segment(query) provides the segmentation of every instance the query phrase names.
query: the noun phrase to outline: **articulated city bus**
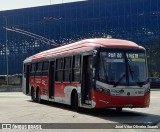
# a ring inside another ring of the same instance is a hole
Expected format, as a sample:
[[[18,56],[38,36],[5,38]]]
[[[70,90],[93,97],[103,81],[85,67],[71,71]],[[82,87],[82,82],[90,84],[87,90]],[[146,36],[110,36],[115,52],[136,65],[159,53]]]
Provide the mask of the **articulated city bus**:
[[[149,107],[150,99],[150,87],[148,81],[147,63],[146,56],[146,50],[142,47],[133,42],[124,40],[114,39],[97,38],[95,39],[88,39],[77,42],[56,48],[41,52],[28,58],[24,59],[23,82],[23,93],[27,95],[31,96],[32,100],[40,103],[43,99],[44,100],[61,103],[70,105],[76,110],[82,108],[116,108],[117,111],[121,111],[123,107],[124,108],[142,108]]]

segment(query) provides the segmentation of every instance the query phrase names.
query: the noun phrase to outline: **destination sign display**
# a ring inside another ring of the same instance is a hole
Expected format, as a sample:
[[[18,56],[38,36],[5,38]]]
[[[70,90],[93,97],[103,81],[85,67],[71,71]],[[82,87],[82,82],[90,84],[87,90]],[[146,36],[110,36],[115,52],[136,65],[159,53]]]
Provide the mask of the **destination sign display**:
[[[145,54],[143,53],[126,53],[127,58],[145,58]]]
[[[109,58],[120,59],[124,58],[123,55],[123,53],[113,52],[108,52],[107,54],[107,58]]]
[[[102,52],[100,53],[104,58],[103,59],[107,62],[124,62],[125,57],[124,56],[125,54],[120,52]],[[145,62],[145,53],[126,53],[126,56],[129,60],[131,63],[131,61],[134,62]]]
[[[129,60],[129,61],[136,62],[145,62],[145,53],[126,53],[126,55]]]

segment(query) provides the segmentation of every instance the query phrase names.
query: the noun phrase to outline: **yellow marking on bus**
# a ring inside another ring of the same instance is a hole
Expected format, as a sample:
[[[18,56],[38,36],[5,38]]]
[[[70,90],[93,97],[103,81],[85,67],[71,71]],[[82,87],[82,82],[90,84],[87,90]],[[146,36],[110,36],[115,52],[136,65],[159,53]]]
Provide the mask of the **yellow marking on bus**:
[[[145,62],[145,59],[139,58],[132,58],[132,61],[139,62]]]

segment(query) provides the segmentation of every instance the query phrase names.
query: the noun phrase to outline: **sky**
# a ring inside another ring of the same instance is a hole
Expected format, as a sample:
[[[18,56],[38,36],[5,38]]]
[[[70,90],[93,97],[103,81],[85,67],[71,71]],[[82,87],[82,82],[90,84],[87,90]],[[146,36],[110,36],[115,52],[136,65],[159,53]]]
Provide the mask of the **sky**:
[[[86,1],[84,0],[0,0],[0,11],[7,10],[18,9],[22,8],[33,7],[47,5],[54,4],[65,3],[77,1]]]
[[[23,8],[32,7],[45,5],[49,5],[50,4],[50,0],[0,0],[0,11],[5,10],[9,10]]]

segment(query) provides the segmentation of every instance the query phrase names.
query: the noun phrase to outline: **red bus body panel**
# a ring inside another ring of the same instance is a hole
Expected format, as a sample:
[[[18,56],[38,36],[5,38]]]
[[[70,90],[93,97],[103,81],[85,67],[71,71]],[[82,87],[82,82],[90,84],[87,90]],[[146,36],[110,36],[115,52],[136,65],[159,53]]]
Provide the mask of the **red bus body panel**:
[[[54,97],[65,97],[65,93],[63,92],[65,92],[65,88],[68,86],[69,87],[75,87],[75,89],[81,84],[77,83],[74,83],[76,84],[70,83],[61,83],[55,82],[54,89]]]
[[[92,91],[92,98],[95,103],[96,101],[96,105],[95,108],[112,108],[119,107],[126,108],[130,107],[132,108],[137,107],[141,107],[141,108],[145,107],[149,107],[150,99],[150,94],[149,94],[145,96],[112,96],[101,93],[96,91]]]

